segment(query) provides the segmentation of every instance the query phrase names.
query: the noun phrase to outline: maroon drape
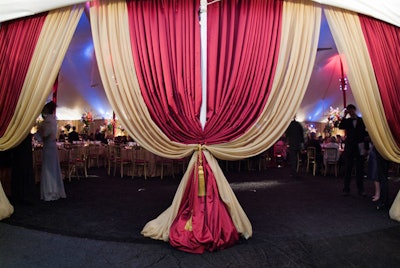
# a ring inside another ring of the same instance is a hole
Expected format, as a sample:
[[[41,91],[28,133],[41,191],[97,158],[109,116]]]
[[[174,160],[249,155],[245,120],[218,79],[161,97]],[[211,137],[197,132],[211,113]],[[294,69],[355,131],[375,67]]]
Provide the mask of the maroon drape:
[[[371,60],[374,70],[387,120],[393,136],[396,141],[398,146],[400,146],[400,115],[399,111],[400,103],[400,93],[399,89],[400,81],[400,28],[395,26],[364,15],[359,15],[361,24]]]
[[[181,205],[176,217],[170,229],[169,241],[172,246],[184,251],[194,253],[203,253],[205,250],[212,251],[223,249],[233,245],[238,241],[239,235],[225,206],[219,196],[215,178],[209,165],[203,162],[205,167],[204,174],[207,178],[206,189],[206,197],[198,197],[198,175],[192,171],[191,177],[194,183],[189,183],[183,196]],[[190,230],[188,226],[193,229]],[[189,224],[191,220],[192,224]]]
[[[199,0],[171,0],[161,1],[131,1],[127,3],[130,23],[132,49],[136,71],[142,95],[153,120],[171,140],[188,144],[213,144],[228,141],[240,136],[254,123],[266,103],[271,86],[278,55],[282,5],[281,1],[261,1],[257,0],[225,1],[209,5],[208,27],[209,35],[208,47],[208,90],[207,117],[208,121],[205,131],[201,130],[199,115],[201,101],[200,50],[200,38],[198,16]],[[198,170],[192,171],[179,212],[170,229],[169,242],[177,248],[189,252],[200,253],[206,250],[212,251],[233,245],[239,237],[228,212],[219,196],[214,174],[202,155],[203,162],[206,196],[198,196]],[[191,220],[193,230],[188,230],[188,224]]]
[[[208,6],[208,15],[207,44],[208,50],[207,61],[207,92],[208,96],[207,103],[208,112],[207,117],[207,124],[205,130],[208,143],[218,143],[231,140],[243,134],[257,119],[265,105],[273,80],[279,47],[282,7],[282,1],[252,0],[250,1],[221,1]]]
[[[13,116],[25,79],[34,50],[44,22],[46,17],[47,13],[37,15],[26,18],[4,22],[2,22],[0,29],[0,116],[0,137],[3,136]]]
[[[162,1],[152,0],[150,1],[131,1],[127,2],[130,20],[131,38],[132,48],[137,75],[143,96],[153,120],[171,140],[186,143],[197,143],[198,139],[202,136],[202,132],[199,117],[201,102],[200,44],[200,30],[198,20],[198,0],[170,0]]]

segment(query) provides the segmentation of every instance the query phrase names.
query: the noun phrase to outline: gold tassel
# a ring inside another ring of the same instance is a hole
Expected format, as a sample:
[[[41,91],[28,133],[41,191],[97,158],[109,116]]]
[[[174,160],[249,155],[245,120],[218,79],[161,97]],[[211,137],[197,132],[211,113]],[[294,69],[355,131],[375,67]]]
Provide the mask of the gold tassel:
[[[191,233],[192,229],[192,214],[189,219],[186,223],[184,228],[186,231],[190,231]]]
[[[201,197],[205,196],[206,194],[205,187],[204,172],[202,164],[202,151],[200,143],[198,146],[199,152],[199,156],[198,177],[198,196]]]
[[[201,197],[205,196],[206,195],[205,191],[205,187],[204,172],[203,167],[201,164],[198,168],[198,196]]]

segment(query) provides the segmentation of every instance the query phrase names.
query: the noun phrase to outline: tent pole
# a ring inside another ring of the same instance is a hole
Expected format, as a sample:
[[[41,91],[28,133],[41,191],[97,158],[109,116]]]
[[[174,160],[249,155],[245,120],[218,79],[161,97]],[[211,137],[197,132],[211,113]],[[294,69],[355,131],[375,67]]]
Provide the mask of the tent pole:
[[[116,124],[116,120],[115,122],[116,116],[114,110],[113,112],[112,127],[113,137],[115,137],[116,127],[115,128]]]
[[[58,86],[59,82],[58,81],[59,74],[58,74],[55,81],[53,85],[52,92],[53,93],[52,96],[52,100],[57,106],[57,100]]]
[[[347,83],[346,79],[344,75],[343,63],[342,62],[341,57],[340,60],[341,76],[340,84],[341,82],[340,86],[341,92],[342,90],[343,98],[344,107],[345,109],[347,105],[346,101],[346,97]]]
[[[207,62],[207,0],[200,0],[199,16],[200,24],[200,29],[201,51],[201,69],[202,91],[202,102],[200,110],[200,121],[203,131],[205,126],[206,121],[207,107],[207,74],[206,70]]]

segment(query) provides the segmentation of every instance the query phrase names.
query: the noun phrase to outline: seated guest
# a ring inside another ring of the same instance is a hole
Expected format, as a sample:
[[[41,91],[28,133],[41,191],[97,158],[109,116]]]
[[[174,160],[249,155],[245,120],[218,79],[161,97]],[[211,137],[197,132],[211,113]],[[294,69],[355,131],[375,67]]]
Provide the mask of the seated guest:
[[[108,144],[112,144],[116,142],[114,142],[114,136],[112,134],[108,134],[110,135],[107,135],[105,140],[106,140]]]
[[[316,153],[317,173],[320,173],[320,171],[322,167],[322,159],[323,161],[322,153],[322,149],[320,141],[317,137],[315,132],[311,132],[310,134],[310,138],[307,143],[306,146],[306,148],[311,147],[315,147],[316,149]]]
[[[127,136],[126,141],[127,143],[132,142],[134,142],[133,138],[131,136]]]
[[[283,137],[281,137],[274,145],[274,154],[276,155],[278,154],[282,156],[285,161],[286,159],[287,151],[287,147],[286,145]]]
[[[95,140],[97,141],[101,141],[102,143],[106,143],[105,135],[103,131],[102,133],[98,127],[96,130],[95,136]]]
[[[322,148],[325,148],[325,145],[329,143],[330,142],[330,138],[332,137],[325,136],[323,139],[323,141],[321,145]]]
[[[95,134],[94,133],[90,133],[87,138],[87,140],[91,141],[95,141]]]
[[[318,139],[321,145],[323,144],[324,140],[321,134],[319,137],[318,135]]]
[[[337,134],[336,137],[336,141],[338,144],[342,143],[342,136],[339,134]]]
[[[337,142],[336,138],[333,136],[329,138],[329,142],[327,143],[326,143],[324,148],[335,148],[337,150],[336,159],[338,161],[340,156],[339,151],[339,144]],[[327,160],[326,150],[324,153],[324,164],[326,167],[326,158]]]
[[[74,126],[73,125],[72,130],[68,135],[68,140],[71,144],[72,143],[75,141],[79,141],[80,139],[79,140],[79,135],[76,131],[76,127]]]
[[[274,145],[273,147],[274,151],[274,161],[277,166],[278,167],[282,167],[284,164],[286,160],[287,151],[287,147],[284,141],[284,139],[282,136]]]
[[[61,130],[58,140],[60,142],[65,142],[66,136],[64,130]]]

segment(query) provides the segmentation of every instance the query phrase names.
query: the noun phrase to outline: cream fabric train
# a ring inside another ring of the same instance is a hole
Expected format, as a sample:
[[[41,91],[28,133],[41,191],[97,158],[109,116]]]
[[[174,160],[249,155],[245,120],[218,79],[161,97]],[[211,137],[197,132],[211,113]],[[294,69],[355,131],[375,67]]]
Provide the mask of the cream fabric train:
[[[10,217],[13,214],[14,210],[13,206],[10,203],[6,196],[0,181],[0,220]]]
[[[390,218],[399,222],[400,222],[400,191],[399,191],[389,211],[389,214]]]

